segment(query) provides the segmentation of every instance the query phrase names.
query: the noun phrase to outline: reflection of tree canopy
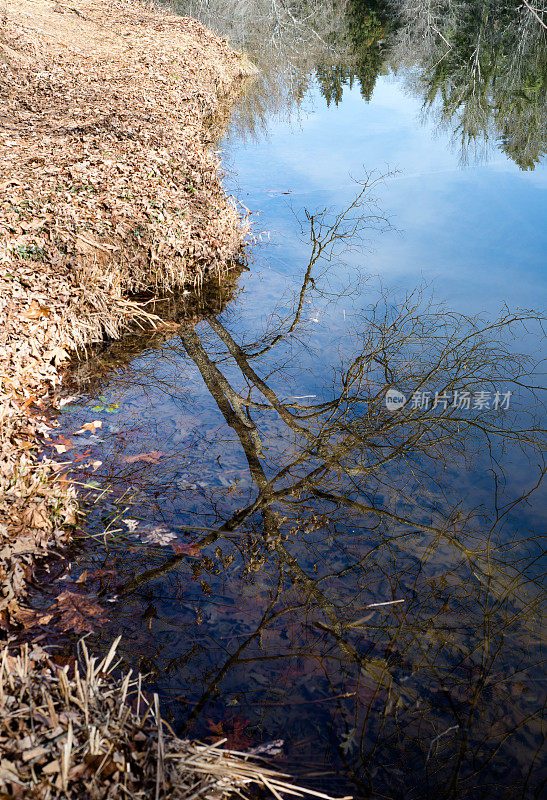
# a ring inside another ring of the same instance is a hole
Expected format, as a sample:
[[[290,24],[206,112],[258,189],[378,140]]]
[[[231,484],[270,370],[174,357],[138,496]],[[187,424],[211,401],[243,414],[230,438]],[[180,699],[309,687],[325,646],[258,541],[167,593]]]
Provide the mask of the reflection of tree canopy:
[[[389,59],[391,65],[413,68],[413,86],[424,98],[425,107],[432,109],[442,123],[460,137],[463,153],[472,145],[479,146],[492,140],[501,142],[502,149],[523,169],[533,169],[545,153],[547,83],[546,30],[529,10],[509,0],[425,0],[400,0],[394,4],[400,8],[401,26],[391,43]]]
[[[370,102],[378,75],[384,70],[385,56],[383,46],[392,27],[397,21],[392,9],[388,4],[388,0],[350,0],[346,4],[347,37],[351,43],[352,56],[343,63],[318,65],[317,75],[321,91],[328,104],[341,102],[345,85],[353,88],[354,82],[358,82],[364,99]]]
[[[320,89],[329,104],[341,102],[344,87],[358,82],[364,99],[370,100],[378,75],[390,70],[408,70],[410,85],[438,121],[459,138],[464,159],[471,148],[479,151],[498,141],[505,153],[523,169],[533,169],[545,153],[546,67],[546,27],[533,3],[524,6],[510,0],[348,0],[344,3],[317,0],[177,0],[176,9],[199,18],[230,39],[235,46],[246,50],[258,63],[262,72],[247,93],[247,101],[234,110],[242,130],[257,130],[270,112],[299,103],[316,75]]]
[[[228,313],[184,326],[162,345],[162,373],[154,352],[131,370],[117,369],[109,388],[139,382],[148,393],[156,387],[186,408],[193,392],[203,391],[220,414],[219,432],[171,453],[155,421],[134,430],[147,449],[168,452],[152,469],[145,497],[129,513],[196,533],[167,556],[164,548],[111,542],[82,559],[106,569],[114,557],[122,574],[116,628],[122,627],[169,696],[175,718],[205,735],[212,730],[241,736],[242,719],[263,736],[277,739],[287,727],[312,741],[306,752],[307,765],[329,741],[359,797],[387,791],[393,796],[471,798],[491,795],[501,782],[518,796],[537,786],[535,767],[539,699],[520,693],[521,684],[536,686],[539,652],[537,635],[538,593],[534,575],[533,535],[508,539],[505,529],[512,516],[524,514],[536,476],[525,491],[514,491],[505,470],[518,451],[541,460],[541,444],[533,413],[516,404],[510,413],[443,407],[387,412],[385,390],[394,385],[408,394],[425,387],[442,393],[516,387],[522,397],[531,365],[514,351],[512,343],[536,319],[534,314],[507,312],[495,322],[450,313],[413,296],[398,304],[384,296],[355,321],[349,350],[320,364],[324,380],[316,379],[318,398],[287,397],[291,367],[311,348],[305,302],[327,296],[329,262],[337,263],[346,245],[355,245],[368,229],[385,227],[382,215],[366,208],[370,180],[347,209],[338,214],[306,214],[311,258],[292,304],[283,301],[267,320],[260,335],[237,332],[237,320]],[[478,505],[450,488],[473,458],[481,456],[494,476],[494,500]],[[128,434],[119,449],[111,449],[107,469],[112,486],[139,488],[139,476],[123,460]],[[238,465],[238,480],[221,483],[225,463]],[[183,463],[189,489],[174,480]],[[205,475],[208,481],[197,498],[196,487]]]
[[[321,89],[328,103],[341,101],[344,87],[358,80],[364,98],[370,100],[377,76],[389,68],[410,70],[412,90],[424,99],[424,104],[446,128],[459,137],[464,158],[470,148],[482,148],[492,141],[501,143],[503,151],[523,169],[532,169],[544,156],[546,127],[546,28],[530,10],[508,0],[352,0],[347,5],[348,32],[354,51],[353,59],[345,63],[322,66],[317,70]]]

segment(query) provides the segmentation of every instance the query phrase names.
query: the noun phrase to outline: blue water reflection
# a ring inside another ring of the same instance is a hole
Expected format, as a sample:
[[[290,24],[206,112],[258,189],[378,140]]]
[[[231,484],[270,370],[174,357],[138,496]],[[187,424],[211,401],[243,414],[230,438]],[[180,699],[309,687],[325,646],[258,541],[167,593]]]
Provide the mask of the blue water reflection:
[[[421,121],[420,102],[406,93],[403,82],[391,77],[380,77],[370,103],[365,102],[356,87],[345,92],[341,104],[328,106],[315,85],[311,88],[297,113],[272,115],[260,140],[228,136],[223,155],[228,170],[227,183],[234,195],[260,215],[253,224],[256,231],[270,231],[272,247],[259,249],[259,262],[287,277],[298,273],[299,253],[305,258],[292,212],[306,208],[312,213],[324,207],[342,208],[356,190],[352,178],[361,179],[365,172],[386,173],[396,171],[375,194],[397,230],[372,240],[373,251],[352,256],[352,265],[364,274],[378,276],[385,285],[410,289],[425,281],[433,286],[437,298],[465,313],[497,312],[503,304],[532,308],[545,301],[547,230],[545,223],[547,172],[543,165],[524,173],[497,148],[486,162],[462,167],[448,132],[438,132],[431,121]]]
[[[539,449],[525,455],[509,441],[479,451],[469,464],[456,434],[445,453],[433,436],[432,454],[408,451],[385,470],[373,432],[381,422],[393,436],[382,400],[368,406],[359,394],[349,414],[320,420],[330,432],[329,446],[347,445],[346,471],[280,496],[245,517],[236,516],[271,489],[263,485],[279,470],[282,489],[326,457],[309,437],[260,386],[260,379],[286,403],[299,397],[301,416],[340,392],[340,362],[364,349],[366,316],[385,287],[390,311],[417,288],[460,313],[495,315],[502,306],[536,308],[541,305],[547,234],[543,223],[545,166],[523,173],[494,145],[489,159],[463,167],[449,136],[420,118],[420,102],[406,91],[404,77],[380,76],[369,103],[347,86],[338,105],[328,105],[313,81],[297,108],[273,108],[254,137],[235,125],[222,143],[227,188],[251,211],[254,242],[235,296],[222,312],[163,337],[134,336],[89,363],[85,396],[62,430],[68,437],[84,422],[100,417],[103,422],[85,457],[103,462],[96,472],[81,473],[112,493],[89,516],[98,537],[75,561],[72,579],[87,570],[89,585],[116,596],[110,625],[99,634],[105,643],[122,630],[127,660],[147,671],[178,731],[244,748],[284,738],[280,764],[321,790],[370,798],[473,800],[477,797],[538,797],[540,724],[543,696],[540,629],[542,531],[547,507],[539,490],[514,507],[506,506],[532,489],[538,477]],[[370,227],[322,264],[307,287],[298,329],[272,345],[273,329],[293,313],[310,259],[309,216],[329,208],[331,218],[350,205],[366,175],[377,176]],[[532,353],[543,346],[541,330],[534,326],[510,347]],[[379,466],[363,479],[350,468],[369,459]],[[438,534],[423,523],[438,517],[452,525]],[[223,531],[203,540],[194,526]],[[113,401],[119,405],[115,418],[100,410]],[[239,522],[232,539],[226,532],[227,519]],[[381,518],[387,508],[400,510],[401,518]],[[373,613],[371,602],[398,602]],[[116,534],[99,546],[106,525]],[[245,352],[238,363],[231,337]],[[241,413],[241,395],[254,404]]]

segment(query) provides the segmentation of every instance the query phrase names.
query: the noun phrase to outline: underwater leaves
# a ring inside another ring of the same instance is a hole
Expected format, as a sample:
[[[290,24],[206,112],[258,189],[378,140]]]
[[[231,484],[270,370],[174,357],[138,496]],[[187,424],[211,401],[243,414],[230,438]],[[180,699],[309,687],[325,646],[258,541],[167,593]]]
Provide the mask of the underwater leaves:
[[[135,463],[140,461],[148,463],[159,463],[163,455],[164,455],[162,451],[152,451],[148,453],[145,453],[128,456],[123,459],[123,463],[130,464]]]
[[[100,396],[99,399],[100,403],[92,407],[92,411],[114,414],[119,412],[119,403],[110,402],[105,396]]]
[[[104,609],[91,600],[89,596],[74,593],[69,591],[64,591],[56,600],[57,610],[59,614],[59,625],[65,630],[72,630],[78,632],[91,632],[95,630],[98,625],[108,621],[103,615]]]
[[[143,543],[155,544],[163,546],[168,544],[173,540],[177,538],[175,533],[164,526],[159,525],[151,529],[140,538]]]
[[[242,717],[230,717],[216,723],[210,719],[207,720],[207,724],[212,734],[207,739],[212,742],[216,742],[225,738],[226,740],[225,745],[227,749],[234,750],[246,750],[251,746],[252,740],[246,735],[246,731],[250,724],[248,720]]]
[[[75,433],[82,434],[88,432],[95,433],[96,429],[102,427],[102,420],[95,420],[85,424]]]
[[[51,443],[58,454],[62,454],[66,452],[74,447],[73,443],[65,437],[59,434],[58,442]]]
[[[223,42],[205,34],[198,24],[150,12],[160,22],[158,42],[144,35],[140,11],[126,21],[127,51],[120,60],[118,50],[107,47],[90,72],[89,54],[95,54],[93,39],[82,33],[78,48],[60,58],[57,38],[41,38],[36,62],[23,53],[35,52],[37,31],[11,19],[2,28],[3,101],[9,106],[9,131],[0,144],[4,173],[0,233],[3,267],[0,271],[0,402],[2,413],[0,444],[0,549],[8,547],[1,561],[0,619],[9,619],[31,571],[34,555],[30,546],[22,553],[12,553],[11,544],[23,529],[39,542],[41,551],[66,543],[75,518],[76,492],[69,483],[56,483],[57,462],[37,452],[37,437],[49,433],[50,418],[31,416],[27,400],[43,410],[73,413],[72,398],[57,398],[61,369],[73,354],[106,335],[116,337],[132,318],[149,323],[152,317],[139,303],[126,300],[127,293],[155,284],[168,292],[201,275],[203,263],[219,274],[232,263],[245,238],[236,210],[225,194],[201,130],[242,69],[240,57]],[[178,78],[165,74],[160,95],[153,89],[164,70],[166,26],[173,26],[173,37],[182,44],[168,51]],[[94,401],[104,414],[118,414],[118,403],[101,396]],[[45,120],[61,120],[53,137],[40,135]],[[43,514],[27,513],[36,496],[48,506]],[[52,454],[64,456],[70,446],[58,440]],[[198,199],[188,190],[189,177],[200,186]],[[145,117],[135,95],[148,98]],[[78,25],[94,25],[85,14],[79,14]],[[72,43],[71,23],[60,26]],[[197,53],[205,68],[194,68]],[[86,486],[99,489],[98,482],[91,481]],[[124,121],[118,131],[118,112]]]
[[[192,558],[201,558],[201,548],[197,544],[193,543],[177,543],[173,545],[173,549],[176,555],[187,555]]]
[[[32,627],[37,624],[42,625],[50,624],[64,631],[72,631],[82,633],[95,631],[97,627],[108,620],[103,615],[105,610],[93,600],[92,596],[64,590],[56,599],[52,606],[46,610],[28,609],[19,607],[15,616],[18,622],[26,628]],[[84,574],[86,580],[88,576]]]

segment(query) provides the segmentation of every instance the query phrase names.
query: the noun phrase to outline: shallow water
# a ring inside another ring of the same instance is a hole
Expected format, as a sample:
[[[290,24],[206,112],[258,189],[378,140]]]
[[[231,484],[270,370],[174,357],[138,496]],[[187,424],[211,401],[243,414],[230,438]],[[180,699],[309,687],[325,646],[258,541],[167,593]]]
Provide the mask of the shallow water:
[[[252,136],[242,120],[257,107],[252,87],[221,146],[227,187],[254,215],[248,270],[235,278],[234,294],[220,313],[163,334],[137,333],[98,351],[76,371],[81,397],[65,411],[62,430],[80,459],[79,480],[98,496],[90,510],[88,529],[96,538],[76,551],[66,583],[113,603],[98,644],[123,632],[125,659],[151,674],[150,688],[160,693],[165,712],[179,732],[244,749],[283,739],[273,762],[321,791],[377,798],[539,797],[541,789],[541,714],[544,698],[541,634],[541,542],[546,500],[539,481],[538,406],[528,385],[542,382],[524,356],[542,352],[542,333],[533,318],[484,332],[474,314],[491,320],[506,302],[520,318],[540,303],[546,235],[542,220],[545,166],[524,172],[493,143],[489,153],[463,167],[452,133],[423,118],[405,73],[379,76],[369,102],[356,86],[346,86],[339,104],[328,104],[313,73],[297,106],[278,104],[268,110]],[[430,407],[389,411],[384,401],[387,387],[433,395]],[[451,409],[454,393],[469,389],[471,408]],[[495,413],[496,393],[512,392],[508,408]],[[82,424],[96,420],[102,427],[76,435]],[[474,408],[482,391],[488,408]]]

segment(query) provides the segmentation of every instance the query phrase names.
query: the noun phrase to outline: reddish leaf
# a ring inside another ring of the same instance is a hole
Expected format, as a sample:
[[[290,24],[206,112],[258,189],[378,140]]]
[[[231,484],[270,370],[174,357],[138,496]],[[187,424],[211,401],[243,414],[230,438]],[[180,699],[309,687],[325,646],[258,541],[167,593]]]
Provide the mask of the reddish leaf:
[[[101,615],[105,612],[102,607],[92,601],[89,596],[74,593],[69,591],[65,591],[58,597],[56,601],[58,615],[58,624],[65,630],[72,630],[80,632],[93,632],[98,625],[107,621],[107,619]]]
[[[75,463],[83,460],[87,458],[91,453],[91,449],[90,451],[89,449],[84,452],[77,454],[74,455],[73,460]]]
[[[184,554],[188,556],[194,558],[201,558],[201,548],[193,543],[176,543],[172,545],[175,554],[180,555]]]
[[[215,723],[209,718],[207,721],[208,726],[212,733],[207,739],[213,742],[226,738],[225,748],[232,750],[246,750],[251,746],[252,740],[244,733],[250,724],[248,720],[242,717],[232,717]]]
[[[59,455],[74,447],[73,443],[68,439],[62,435],[59,435],[57,442],[53,442],[52,445]]]
[[[105,567],[94,571],[88,572],[86,569],[88,579],[92,579],[97,578],[109,576],[117,576],[118,572],[113,568],[109,568]]]

